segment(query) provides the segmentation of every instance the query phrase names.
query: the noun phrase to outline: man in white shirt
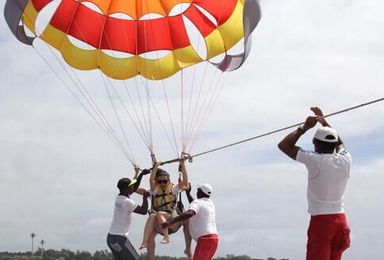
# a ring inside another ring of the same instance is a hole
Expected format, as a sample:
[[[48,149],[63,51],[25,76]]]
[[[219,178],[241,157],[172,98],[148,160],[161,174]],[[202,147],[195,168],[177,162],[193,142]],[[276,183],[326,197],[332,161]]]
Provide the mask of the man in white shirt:
[[[115,259],[116,260],[138,260],[139,256],[135,249],[128,238],[129,230],[133,212],[138,214],[145,215],[148,210],[148,202],[146,192],[143,196],[143,202],[141,206],[131,199],[130,196],[139,186],[142,176],[149,173],[149,170],[145,170],[140,173],[137,179],[122,178],[118,182],[117,186],[120,192],[117,196],[115,200],[114,215],[107,238],[107,243]]]
[[[218,234],[216,226],[215,207],[210,197],[213,190],[210,184],[202,184],[198,186],[197,193],[197,199],[193,199],[188,190],[187,193],[190,204],[189,209],[181,215],[175,218],[173,218],[162,224],[162,228],[166,228],[176,222],[189,219],[189,230],[192,237],[197,243],[195,249],[193,256],[193,260],[211,260],[216,252],[218,244]]]
[[[345,214],[343,201],[345,191],[349,178],[349,174],[351,162],[351,156],[346,150],[336,130],[332,129],[323,117],[322,111],[317,107],[311,108],[315,115],[307,118],[304,125],[287,135],[278,145],[279,149],[289,157],[305,165],[308,172],[308,185],[307,189],[308,211],[311,216],[308,232],[307,251],[306,260],[340,260],[343,252],[350,246],[350,230],[348,226]],[[315,133],[313,141],[315,151],[307,151],[295,145],[299,138],[308,130],[315,126],[318,122],[322,125]]]

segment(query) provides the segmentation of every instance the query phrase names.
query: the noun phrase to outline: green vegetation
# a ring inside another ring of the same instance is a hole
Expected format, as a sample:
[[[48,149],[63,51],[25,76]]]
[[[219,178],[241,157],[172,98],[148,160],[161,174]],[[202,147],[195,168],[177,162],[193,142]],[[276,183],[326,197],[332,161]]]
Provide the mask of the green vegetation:
[[[29,250],[29,252],[0,252],[0,260],[113,260],[112,254],[107,250],[96,251],[95,253],[91,253],[86,251],[79,251],[74,252],[67,249],[63,249],[59,251],[51,249],[44,250],[44,253],[40,248],[32,254]],[[213,260],[264,260],[253,258],[245,255],[239,256],[231,255],[227,255],[224,257],[217,257]],[[186,260],[186,258],[182,257],[156,256],[156,260]],[[147,260],[146,254],[142,254],[140,257],[140,260]],[[290,260],[288,259],[283,259],[269,258],[265,260]]]

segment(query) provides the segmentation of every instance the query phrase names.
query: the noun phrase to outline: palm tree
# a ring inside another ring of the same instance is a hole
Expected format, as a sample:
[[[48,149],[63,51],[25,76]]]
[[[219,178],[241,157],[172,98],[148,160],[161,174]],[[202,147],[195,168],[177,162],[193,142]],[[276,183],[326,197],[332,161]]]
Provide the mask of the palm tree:
[[[30,235],[32,239],[32,251],[31,252],[33,256],[34,244],[34,239],[36,235],[35,233],[31,233],[31,235]]]
[[[44,245],[45,241],[43,240],[40,241],[41,247],[41,255],[43,258],[44,254]]]

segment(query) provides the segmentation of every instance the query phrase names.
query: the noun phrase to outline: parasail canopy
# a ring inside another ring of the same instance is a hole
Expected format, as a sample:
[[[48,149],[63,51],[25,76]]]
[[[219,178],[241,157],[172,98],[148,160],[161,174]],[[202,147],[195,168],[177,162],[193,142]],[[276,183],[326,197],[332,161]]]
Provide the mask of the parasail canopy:
[[[133,164],[135,160],[131,142],[141,139],[150,152],[154,154],[154,139],[159,140],[160,151],[164,150],[164,140],[168,140],[176,156],[180,156],[180,151],[189,153],[206,123],[223,85],[222,80],[223,72],[235,70],[242,66],[250,51],[252,31],[256,28],[261,16],[258,0],[6,0],[4,11],[5,19],[11,31],[18,40],[33,47],[58,78],[86,111],[120,149]],[[165,131],[163,137],[154,138],[156,130],[161,128]],[[37,50],[41,43],[47,49],[43,51]],[[104,96],[99,99],[100,85]],[[71,68],[88,71],[79,72]],[[100,75],[101,81],[94,82]],[[138,134],[139,138],[134,137],[134,132]],[[43,26],[39,25],[43,19]]]
[[[219,54],[225,54],[225,58],[219,63],[211,62],[222,71],[233,70],[241,66],[247,55],[248,45],[242,53],[237,55],[230,55],[226,52],[243,38],[246,42],[260,19],[260,9],[256,0],[136,0],[132,1],[120,0],[61,0],[48,25],[42,33],[37,32],[35,24],[39,13],[54,0],[7,0],[5,11],[6,20],[14,35],[21,41],[27,44],[31,44],[37,35],[44,41],[60,51],[66,62],[77,69],[86,70],[99,69],[106,75],[115,79],[126,79],[140,75],[148,79],[155,80],[163,79],[173,75],[182,69],[204,61],[208,61]],[[207,57],[201,57],[196,51],[191,44],[185,19],[189,20],[198,31],[204,39],[207,50]],[[170,51],[167,55],[153,59],[145,58],[143,54],[161,50]],[[87,44],[94,49],[84,49],[77,46],[71,41],[71,37]],[[130,57],[118,57],[111,55],[106,51],[114,51],[125,54]],[[172,15],[172,11],[182,4],[187,5],[182,11]],[[29,37],[25,34],[24,26],[36,35],[35,37]],[[118,19],[117,14],[125,15]],[[150,15],[157,17],[152,19]],[[90,4],[95,8],[90,8]]]

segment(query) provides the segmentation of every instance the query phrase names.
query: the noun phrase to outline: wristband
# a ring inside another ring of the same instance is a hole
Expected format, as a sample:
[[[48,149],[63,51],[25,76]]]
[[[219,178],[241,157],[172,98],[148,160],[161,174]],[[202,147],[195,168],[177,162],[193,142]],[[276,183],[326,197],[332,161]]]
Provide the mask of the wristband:
[[[307,132],[306,131],[303,125],[302,125],[298,127],[297,130],[303,133]]]

